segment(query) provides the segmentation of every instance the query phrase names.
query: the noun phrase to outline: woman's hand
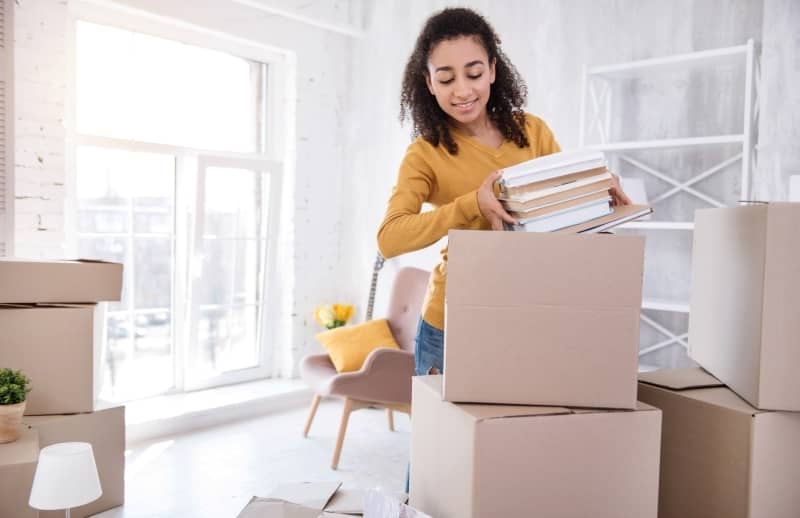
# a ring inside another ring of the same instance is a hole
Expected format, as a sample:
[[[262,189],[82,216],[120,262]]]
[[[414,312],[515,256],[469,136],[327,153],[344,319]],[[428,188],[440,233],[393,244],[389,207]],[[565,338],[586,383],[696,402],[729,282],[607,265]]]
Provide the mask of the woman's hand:
[[[495,195],[494,190],[494,183],[502,176],[502,171],[496,171],[488,176],[477,190],[477,200],[480,212],[487,219],[491,225],[493,230],[503,230],[503,223],[504,221],[510,224],[515,224],[518,222],[505,211]]]
[[[628,205],[633,204],[631,200],[624,192],[621,187],[620,181],[617,175],[612,173],[612,179],[613,185],[610,190],[611,198],[612,198],[611,203],[612,207],[624,205]]]

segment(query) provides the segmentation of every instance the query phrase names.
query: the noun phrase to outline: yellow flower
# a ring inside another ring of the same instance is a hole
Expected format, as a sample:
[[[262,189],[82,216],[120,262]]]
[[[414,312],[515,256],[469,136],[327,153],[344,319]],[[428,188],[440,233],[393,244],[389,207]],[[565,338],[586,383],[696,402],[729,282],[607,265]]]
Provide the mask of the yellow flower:
[[[344,326],[351,317],[353,313],[353,305],[337,304],[330,305],[319,306],[315,309],[314,316],[316,321],[321,325],[328,329],[332,329],[337,327]]]
[[[352,316],[353,312],[353,305],[333,304],[333,311],[335,315],[335,319],[342,322],[342,325],[346,324]]]

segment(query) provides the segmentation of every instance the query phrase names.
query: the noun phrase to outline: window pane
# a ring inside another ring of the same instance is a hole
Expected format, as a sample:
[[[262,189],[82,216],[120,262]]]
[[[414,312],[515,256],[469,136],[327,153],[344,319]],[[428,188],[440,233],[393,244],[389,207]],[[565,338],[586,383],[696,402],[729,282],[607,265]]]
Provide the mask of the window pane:
[[[136,309],[170,308],[172,291],[172,240],[161,238],[142,238],[134,241],[134,260],[135,298],[134,302]]]
[[[172,234],[174,226],[174,216],[173,212],[175,192],[175,169],[174,158],[170,156],[169,165],[165,162],[157,167],[154,163],[148,167],[139,168],[135,173],[138,181],[146,185],[148,189],[139,189],[134,200],[134,231],[138,233],[155,233]]]
[[[264,65],[224,53],[130,31],[81,21],[77,23],[77,129],[81,133],[199,148],[249,152],[258,151],[258,128]]]
[[[171,321],[169,312],[149,313],[136,312],[132,320],[128,313],[116,314],[109,314],[107,318],[107,344],[104,359],[101,398],[110,401],[119,402],[161,394],[174,386]]]
[[[200,311],[197,327],[198,348],[193,356],[194,361],[192,366],[194,375],[200,378],[210,377],[224,372],[256,366],[258,362],[258,325],[257,318],[258,306],[245,306],[229,308],[207,308]]]
[[[204,234],[208,236],[231,237],[260,237],[262,224],[261,211],[266,209],[262,204],[262,191],[267,192],[262,183],[266,181],[267,176],[253,171],[231,168],[209,167],[206,172]]]

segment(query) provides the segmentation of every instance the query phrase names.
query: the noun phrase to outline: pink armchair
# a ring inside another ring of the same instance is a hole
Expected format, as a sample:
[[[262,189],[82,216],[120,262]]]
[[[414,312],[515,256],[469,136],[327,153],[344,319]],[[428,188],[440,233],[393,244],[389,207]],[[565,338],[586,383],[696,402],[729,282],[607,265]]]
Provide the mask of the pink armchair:
[[[386,407],[390,430],[394,431],[392,410],[410,414],[411,398],[411,379],[414,374],[414,340],[429,276],[429,272],[416,268],[406,267],[399,270],[394,280],[391,292],[387,318],[393,335],[401,349],[379,349],[370,353],[360,371],[338,374],[327,354],[310,355],[303,358],[300,365],[301,376],[310,386],[315,393],[302,435],[307,437],[322,396],[342,397],[344,405],[331,467],[337,468],[350,413],[355,410],[371,406]]]

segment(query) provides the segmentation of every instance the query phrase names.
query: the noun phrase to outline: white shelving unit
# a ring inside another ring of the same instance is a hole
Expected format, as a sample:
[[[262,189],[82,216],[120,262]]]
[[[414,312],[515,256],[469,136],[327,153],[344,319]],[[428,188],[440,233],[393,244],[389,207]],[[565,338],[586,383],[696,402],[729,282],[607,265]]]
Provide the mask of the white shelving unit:
[[[755,169],[755,145],[758,114],[759,46],[751,38],[743,45],[603,66],[584,67],[580,116],[580,147],[604,151],[618,163],[623,162],[669,185],[669,189],[647,201],[652,205],[681,194],[695,197],[710,207],[725,207],[723,200],[694,188],[695,184],[739,163],[741,170],[740,200],[750,200],[752,173]],[[611,119],[617,104],[626,101],[613,99],[613,87],[617,81],[648,77],[658,74],[673,73],[677,71],[707,70],[723,65],[743,65],[745,69],[744,102],[742,109],[742,133],[694,137],[680,136],[672,138],[645,140],[611,141]],[[660,171],[643,163],[627,153],[633,151],[705,147],[722,145],[739,145],[736,153],[683,181],[672,177],[668,172]],[[687,347],[688,332],[669,330],[642,312],[641,318],[643,322],[665,336],[665,340],[640,350],[641,356],[674,344]],[[694,231],[694,222],[688,221],[645,221],[629,223],[621,228],[651,231]],[[689,302],[644,298],[642,306],[644,310],[689,314]],[[591,143],[587,141],[590,136],[596,137]]]

